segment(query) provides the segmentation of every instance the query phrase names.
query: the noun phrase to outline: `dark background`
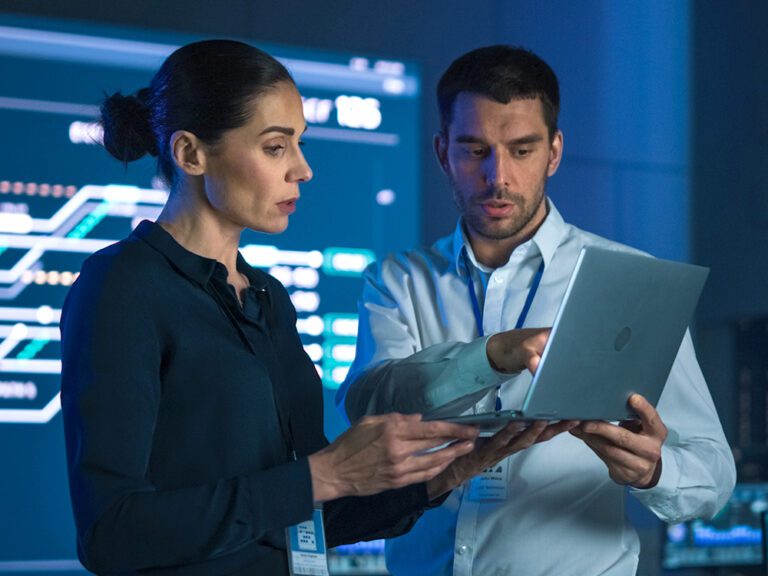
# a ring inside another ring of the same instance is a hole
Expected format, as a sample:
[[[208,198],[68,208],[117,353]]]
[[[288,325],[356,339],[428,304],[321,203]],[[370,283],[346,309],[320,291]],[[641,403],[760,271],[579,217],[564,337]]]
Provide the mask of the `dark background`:
[[[412,2],[365,0],[305,1],[185,0],[105,2],[24,0],[0,2],[0,12],[109,23],[132,27],[250,38],[259,41],[417,61],[423,71],[422,138],[422,241],[429,242],[453,229],[456,214],[442,176],[431,156],[432,135],[439,125],[432,95],[438,77],[454,57],[472,48],[493,43],[523,44],[550,62],[561,80],[565,158],[558,174],[550,181],[550,193],[567,219],[597,233],[643,248],[659,256],[691,261],[713,268],[697,315],[694,332],[699,357],[730,442],[737,445],[741,479],[765,479],[765,436],[739,436],[746,413],[739,395],[739,375],[747,364],[756,373],[765,398],[765,340],[759,327],[768,315],[768,31],[768,1],[666,0],[488,1],[427,0]],[[658,525],[638,511],[636,521],[645,538],[641,574],[658,574]]]

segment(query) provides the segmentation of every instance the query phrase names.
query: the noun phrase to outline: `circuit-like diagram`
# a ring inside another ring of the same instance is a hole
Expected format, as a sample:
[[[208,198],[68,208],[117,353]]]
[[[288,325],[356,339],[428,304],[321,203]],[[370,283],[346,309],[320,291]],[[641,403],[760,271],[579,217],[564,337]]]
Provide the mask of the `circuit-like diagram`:
[[[56,302],[43,301],[31,306],[15,305],[21,300],[35,299],[34,286],[69,286],[77,279],[80,262],[95,251],[117,241],[119,237],[97,237],[104,219],[123,220],[128,231],[142,220],[156,218],[167,198],[167,191],[117,185],[80,187],[1,181],[0,196],[4,210],[0,215],[0,423],[45,424],[60,411],[58,384],[61,362],[56,353],[60,339],[59,322],[64,291],[57,293]],[[264,268],[278,278],[289,290],[299,317],[297,328],[307,341],[305,348],[329,388],[335,388],[342,382],[353,359],[357,322],[354,314],[344,313],[319,315],[320,295],[317,290],[322,274],[357,277],[373,258],[373,252],[363,249],[283,250],[271,245],[247,244],[241,248],[244,257],[253,266]],[[40,217],[30,213],[29,196],[36,196],[60,204],[50,216]],[[75,263],[70,270],[47,269],[45,256],[56,253],[56,261]]]

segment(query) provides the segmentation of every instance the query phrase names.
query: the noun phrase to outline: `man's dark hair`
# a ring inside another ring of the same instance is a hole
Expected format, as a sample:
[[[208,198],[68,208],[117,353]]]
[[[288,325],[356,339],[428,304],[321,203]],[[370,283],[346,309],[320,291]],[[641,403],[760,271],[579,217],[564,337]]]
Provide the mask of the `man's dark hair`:
[[[554,72],[547,63],[530,51],[523,48],[499,45],[475,49],[461,56],[452,63],[440,79],[437,89],[437,96],[442,131],[447,134],[452,119],[454,103],[459,93],[465,92],[482,95],[505,105],[513,99],[534,99],[538,97],[542,102],[544,118],[551,140],[557,130],[557,123],[560,103],[558,81]]]

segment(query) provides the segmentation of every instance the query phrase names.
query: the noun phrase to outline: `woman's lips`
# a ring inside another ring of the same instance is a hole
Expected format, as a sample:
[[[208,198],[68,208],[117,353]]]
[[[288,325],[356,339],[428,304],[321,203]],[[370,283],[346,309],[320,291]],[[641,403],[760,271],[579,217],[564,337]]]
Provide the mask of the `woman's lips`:
[[[286,201],[278,203],[277,205],[279,209],[283,214],[288,215],[292,214],[296,209],[296,205],[298,198],[293,198],[293,199]]]

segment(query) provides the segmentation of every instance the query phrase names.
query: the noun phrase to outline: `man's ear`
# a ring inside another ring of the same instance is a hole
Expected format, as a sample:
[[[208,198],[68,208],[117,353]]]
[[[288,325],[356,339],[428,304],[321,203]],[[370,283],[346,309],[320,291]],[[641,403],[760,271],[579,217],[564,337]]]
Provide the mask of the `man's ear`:
[[[449,174],[448,149],[448,138],[446,132],[441,131],[434,134],[433,145],[436,157],[436,158],[440,166],[444,173]]]
[[[550,146],[549,159],[547,171],[547,177],[550,177],[554,175],[558,168],[562,158],[563,148],[563,133],[558,129],[553,138]]]
[[[183,130],[178,130],[171,135],[170,142],[171,154],[175,164],[180,170],[189,175],[194,176],[202,175],[206,169],[206,153],[202,141],[193,133]]]

